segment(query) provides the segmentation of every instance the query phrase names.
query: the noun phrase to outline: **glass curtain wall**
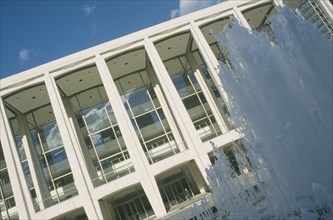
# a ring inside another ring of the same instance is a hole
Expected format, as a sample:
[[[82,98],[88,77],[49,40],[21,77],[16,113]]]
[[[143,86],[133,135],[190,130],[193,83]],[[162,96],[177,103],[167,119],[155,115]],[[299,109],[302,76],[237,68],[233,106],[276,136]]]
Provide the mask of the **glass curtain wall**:
[[[146,71],[142,70],[143,71],[138,71],[117,79],[115,81],[123,102],[143,149],[150,164],[154,163],[180,152],[178,145],[175,140],[173,133],[166,118],[163,110],[154,90],[152,83],[150,80]]]
[[[31,135],[36,153],[49,191],[51,196],[50,198],[45,199],[46,206],[58,203],[78,194],[74,182],[72,173],[60,134],[59,129],[50,104],[49,104],[27,113],[26,116],[29,126]],[[48,120],[45,121],[39,116],[43,114],[48,114]]]
[[[231,26],[232,21],[229,16],[215,21],[211,22],[200,27],[200,29],[211,49],[215,56],[217,60],[225,64],[228,68],[232,69],[231,63],[228,57],[228,53],[226,49],[225,49],[220,45],[218,37],[225,32],[226,27]]]
[[[224,119],[224,121],[230,129],[230,122],[229,124],[227,117],[231,115],[230,114],[224,101],[215,83],[212,78],[211,74],[198,50],[194,50],[196,51],[193,51],[193,55],[200,68],[200,72],[204,79],[214,99],[214,100],[218,107],[220,112]],[[222,60],[228,64],[229,63],[225,58],[222,53],[219,46],[217,44],[216,46],[220,52],[218,53],[219,55],[220,60]]]
[[[215,56],[218,61],[223,63],[230,69],[232,69],[232,65],[230,60],[227,54],[227,51],[224,50],[218,42],[213,42],[215,43],[210,44],[210,47],[213,52]]]
[[[228,53],[219,42],[217,36],[223,33],[226,27],[231,25],[231,21],[230,17],[226,17],[216,21],[203,25],[200,29],[210,47],[216,58],[220,63],[227,66],[227,68],[231,69],[233,68],[229,58],[228,57]],[[224,118],[226,124],[230,127],[230,124],[225,116],[229,116],[230,115],[225,103],[212,78],[211,74],[204,61],[201,55],[197,49],[192,52],[198,64],[199,64],[201,72],[208,86],[209,87],[217,105],[218,105],[219,110]]]
[[[202,141],[206,141],[223,133],[217,123],[210,107],[206,99],[201,87],[198,82],[191,68],[185,55],[179,56],[163,62],[168,72],[189,115]],[[168,68],[169,66],[173,66],[173,68]]]
[[[19,130],[18,123],[16,118],[11,118],[10,121],[11,127],[14,135],[17,151],[20,159],[21,165],[21,166],[23,170],[29,191],[34,205],[35,211],[39,211],[40,209],[38,199],[36,193],[29,166],[24,148],[22,142],[22,137]]]
[[[187,168],[183,168],[185,169],[181,169],[174,173],[170,173],[157,178],[157,182],[166,210],[168,210],[173,206],[191,199],[194,196],[199,194],[200,192],[192,176]]]
[[[116,198],[110,201],[109,202],[110,209],[114,211],[113,212],[115,219],[120,220],[136,220],[145,219],[155,214],[153,210],[147,197],[141,187],[133,190],[127,190],[129,191],[133,191],[124,195]]]
[[[61,202],[78,194],[63,143],[47,91],[46,86],[44,83],[32,86],[11,94],[4,99],[7,114],[16,143],[17,151],[25,177],[27,185],[30,191],[32,201],[36,211],[41,210]],[[29,167],[28,160],[30,165],[33,164],[33,167]],[[22,146],[25,142],[28,146]]]
[[[252,172],[252,166],[247,154],[245,147],[242,143],[241,141],[236,141],[231,144],[217,149],[216,151],[212,152],[208,155],[213,166],[222,152],[229,163],[229,165],[232,171],[231,176],[235,177]]]
[[[17,211],[15,200],[13,194],[12,188],[11,186],[7,168],[6,163],[3,152],[1,142],[0,143],[0,211],[1,209],[0,215],[0,219],[6,220],[15,219],[19,219],[19,217]]]
[[[133,172],[135,171],[130,157],[116,119],[109,101],[108,100],[104,87],[100,85],[101,86],[94,87],[74,95],[69,99],[72,105],[80,128],[80,131],[84,139],[86,147],[95,168],[97,174],[97,178],[93,178],[92,181],[95,186],[106,183]]]

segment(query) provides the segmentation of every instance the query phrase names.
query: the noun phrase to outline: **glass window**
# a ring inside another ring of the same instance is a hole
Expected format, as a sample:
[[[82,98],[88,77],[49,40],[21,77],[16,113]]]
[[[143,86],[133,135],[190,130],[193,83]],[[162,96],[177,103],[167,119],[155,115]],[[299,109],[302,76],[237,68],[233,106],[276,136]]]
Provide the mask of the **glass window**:
[[[154,125],[155,124],[158,128],[159,126],[159,120],[155,111],[154,111],[143,115],[136,118],[137,123],[140,129],[144,128],[145,127],[150,125]],[[150,128],[152,129],[151,126]]]
[[[43,146],[45,152],[59,147],[63,145],[58,127],[55,121],[50,123],[49,123],[38,128],[38,131],[40,135]]]
[[[169,139],[169,133],[172,135],[169,124],[165,116],[158,99],[153,86],[148,78],[148,74],[144,71],[139,71],[128,75],[125,77],[115,80],[116,83],[121,90],[122,98],[123,102],[140,142],[149,162],[153,163],[173,155],[180,151],[175,141]],[[158,140],[162,138],[163,140],[163,144],[157,144]],[[135,86],[132,84],[134,79],[139,80],[139,82],[135,82]],[[128,80],[132,79],[132,81]],[[129,86],[129,82],[131,82]]]
[[[22,167],[26,182],[28,187],[30,191],[31,197],[32,200],[35,201],[37,196],[34,189],[34,185],[31,174],[27,159],[23,145],[22,141],[22,137],[20,133],[20,129],[16,118],[12,118],[9,120],[12,128],[13,133],[15,136],[15,142],[17,150],[21,163],[21,167]]]
[[[174,171],[171,173],[162,174],[162,176],[158,178],[157,182],[162,199],[166,208],[168,211],[171,207],[186,201],[190,199],[195,195],[199,194],[200,192],[192,176],[187,168],[183,169],[179,169],[175,174]]]
[[[107,98],[104,87],[99,85],[83,92],[84,93],[79,93],[70,98],[72,104],[78,103],[77,105],[82,108],[75,113],[80,127],[80,131],[84,139],[86,146],[89,151],[89,158],[85,159],[91,160],[94,165],[96,173],[91,173],[93,185],[96,187],[111,181],[117,178],[128,174],[134,171],[134,169],[120,130],[111,105]],[[94,102],[90,104],[82,97],[89,97],[94,95]],[[115,165],[123,160],[123,164],[117,166]]]
[[[154,215],[154,212],[147,197],[144,192],[140,189],[137,190],[133,192],[117,198],[110,201],[108,201],[116,219],[120,220],[125,219],[145,219],[149,217],[150,216]]]
[[[165,66],[170,66],[170,63],[175,63],[177,60],[183,68],[176,73],[172,72],[168,70],[168,74],[169,73],[178,93],[182,100],[184,105],[187,110],[194,125],[202,141],[206,141],[221,134],[221,130],[217,124],[215,119],[205,97],[203,93],[200,85],[189,65],[185,56],[181,56],[164,62]],[[198,126],[198,121],[203,121],[204,119],[205,123],[201,123]]]
[[[145,112],[153,109],[153,106],[151,102],[150,98],[148,95],[148,89],[145,87],[144,87],[128,93],[126,93],[126,97],[132,112],[134,116],[141,114]]]
[[[180,97],[184,97],[189,95],[193,93],[194,91],[193,87],[191,85],[190,81],[188,79],[186,74],[177,74],[179,75],[175,75],[171,78],[180,96]]]
[[[43,111],[43,108],[49,109],[50,105],[41,108],[28,114],[31,119],[30,124],[31,128],[30,132],[34,145],[37,156],[44,175],[44,180],[38,180],[42,182],[45,181],[48,186],[49,194],[42,192],[44,207],[48,207],[52,205],[60,202],[67,198],[77,195],[77,191],[75,187],[73,189],[67,197],[63,197],[63,194],[59,194],[55,191],[58,190],[64,191],[67,188],[74,184],[72,177],[72,182],[65,185],[56,185],[56,180],[65,176],[72,176],[71,169],[68,162],[67,155],[64,148],[59,129],[56,122],[53,114],[52,113],[53,118],[51,118],[45,124],[41,124],[42,120],[39,120],[39,125],[35,119],[40,116],[38,113]],[[37,204],[36,208],[39,206]]]
[[[111,124],[107,114],[108,112],[113,113],[112,111],[106,111],[104,107],[104,103],[100,103],[96,105],[82,111],[82,115],[85,120],[85,122],[87,125],[88,129],[90,133],[93,133],[107,127],[111,126]]]
[[[217,88],[215,83],[210,74],[207,67],[198,51],[194,51],[193,54],[196,60],[200,67],[200,71],[204,78],[207,85],[210,89],[210,91],[213,97],[215,97],[215,103],[216,103],[218,107],[220,112],[223,116],[228,116],[223,118],[225,118],[225,122],[230,128],[230,124],[228,121],[227,117],[230,115],[225,103],[220,93]],[[225,63],[230,69],[232,68],[230,64],[230,62],[222,52],[219,46],[216,41],[216,43],[212,45],[211,44],[211,48],[216,48],[218,52],[219,51],[217,55],[217,59]]]
[[[0,144],[0,160],[1,164],[0,173],[0,210],[1,208],[0,217],[2,219],[12,219],[12,216],[17,216],[17,213],[15,200],[13,194],[12,188],[11,186],[8,172],[4,155],[1,143]]]

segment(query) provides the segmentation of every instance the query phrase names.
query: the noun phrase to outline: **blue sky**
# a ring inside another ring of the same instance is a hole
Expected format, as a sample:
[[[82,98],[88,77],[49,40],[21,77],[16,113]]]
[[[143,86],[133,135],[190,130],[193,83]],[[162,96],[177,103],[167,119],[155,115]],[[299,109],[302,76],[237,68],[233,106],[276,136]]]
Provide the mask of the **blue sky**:
[[[156,1],[152,0],[144,1],[129,1],[125,0],[113,1],[14,1],[5,1],[1,0],[1,62],[0,79],[54,60],[82,50],[157,24],[202,8],[215,4],[220,1],[192,0],[164,0]]]

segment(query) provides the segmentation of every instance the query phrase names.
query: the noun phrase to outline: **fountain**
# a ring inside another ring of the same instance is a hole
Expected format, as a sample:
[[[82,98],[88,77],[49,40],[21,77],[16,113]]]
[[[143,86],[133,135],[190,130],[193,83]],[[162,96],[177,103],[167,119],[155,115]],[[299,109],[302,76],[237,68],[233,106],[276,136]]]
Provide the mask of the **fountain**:
[[[211,169],[207,170],[217,212],[215,217],[208,215],[202,218],[210,219],[214,218],[221,219],[333,219],[332,192],[332,60],[332,42],[327,39],[308,22],[304,20],[286,7],[280,7],[277,14],[272,16],[270,22],[270,29],[273,35],[253,30],[249,31],[235,22],[222,33],[214,33],[221,47],[225,50],[232,68],[228,68],[224,63],[220,62],[220,77],[229,100],[230,121],[237,130],[245,135],[241,141],[235,142],[231,148],[234,152],[239,168],[238,174],[222,150],[215,148],[214,154],[217,159]],[[244,146],[244,151],[240,150],[239,145]]]

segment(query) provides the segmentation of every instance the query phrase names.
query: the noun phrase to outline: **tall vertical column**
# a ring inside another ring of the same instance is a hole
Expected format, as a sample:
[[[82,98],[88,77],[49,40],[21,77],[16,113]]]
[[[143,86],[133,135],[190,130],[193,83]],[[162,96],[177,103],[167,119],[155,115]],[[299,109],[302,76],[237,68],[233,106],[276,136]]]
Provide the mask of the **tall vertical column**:
[[[273,0],[274,5],[276,6],[280,6],[280,7],[284,6],[283,0]],[[318,2],[320,2],[319,0]],[[324,0],[323,2],[325,2]]]
[[[333,26],[333,5],[332,1],[320,1],[318,0],[317,3],[324,12],[328,19],[331,23]],[[273,0],[276,1],[283,1],[281,0]],[[282,2],[282,6],[284,6],[283,4]]]
[[[24,115],[20,114],[17,116],[17,120],[19,125],[20,132],[22,137],[22,142],[23,146],[26,156],[30,171],[32,179],[35,189],[40,208],[42,210],[48,207],[53,204],[51,197],[51,195],[48,189],[48,186],[45,180],[42,169],[39,162],[39,159],[35,150],[34,149],[30,150],[30,145],[33,149],[34,145],[34,144],[31,136],[29,126],[27,121]]]
[[[233,8],[233,13],[236,18],[241,26],[249,30],[251,30],[251,26],[249,24],[246,20],[246,19],[243,15],[241,11],[235,6]]]
[[[89,177],[87,170],[83,169],[79,161],[83,159],[74,151],[80,147],[76,139],[71,126],[68,120],[68,117],[66,112],[59,92],[57,88],[55,80],[51,76],[47,71],[45,74],[45,83],[55,117],[65,149],[75,182],[75,185],[82,200],[81,200],[88,218],[91,219],[102,219],[103,217],[98,202],[93,200],[90,192],[93,188],[91,181],[86,181]]]
[[[190,23],[190,28],[191,34],[199,50],[202,55],[204,61],[207,66],[212,78],[226,105],[230,104],[229,103],[228,100],[228,96],[224,89],[219,76],[220,68],[219,63],[204,36],[197,25],[192,21]]]
[[[163,201],[158,188],[155,178],[149,174],[149,164],[147,159],[142,149],[141,145],[133,128],[130,120],[127,113],[112,77],[104,60],[98,53],[96,56],[96,64],[107,94],[115,116],[116,118],[127,148],[136,171],[136,172],[140,172],[141,182],[143,188],[146,194],[157,217],[164,215],[166,212]]]
[[[10,127],[8,119],[6,115],[5,109],[2,98],[0,96],[0,134],[2,147],[6,162],[8,173],[10,179],[14,197],[20,219],[31,219],[31,215],[34,209],[31,202],[27,202],[28,198],[30,198],[30,194],[27,185],[23,183],[25,179],[24,175],[23,170],[19,168],[20,164],[20,160],[17,154],[13,152],[16,147]]]
[[[169,125],[173,133],[173,135],[179,148],[181,152],[186,150],[186,146],[180,135],[176,125],[174,121],[171,113],[168,107],[160,87],[155,73],[152,67],[150,66],[149,65],[146,69],[147,72],[150,78],[154,85],[154,90],[158,99],[160,103],[162,108],[165,115],[168,120]]]
[[[199,147],[202,146],[202,142],[199,136],[185,107],[172,81],[153,43],[149,38],[144,38],[145,47],[146,51],[149,58],[156,73],[159,83],[169,105],[169,108],[171,111],[187,145],[190,151],[192,151],[194,159],[196,162],[201,173],[207,181],[207,174],[205,170],[206,167],[211,164],[209,160],[207,161],[199,152],[197,148],[201,148]]]
[[[225,123],[223,120],[222,116],[218,110],[218,108],[215,102],[214,103],[214,99],[210,92],[208,87],[200,71],[200,68],[195,59],[192,53],[188,52],[186,55],[186,57],[192,70],[193,70],[195,76],[198,81],[199,84],[209,105],[216,120],[223,134],[224,133],[228,131]]]
[[[79,144],[77,151],[77,152],[82,156],[78,158],[82,158],[81,165],[83,167],[88,171],[91,180],[92,179],[96,179],[98,176],[89,152],[88,148],[87,148],[83,137],[80,131],[80,127],[76,119],[76,116],[73,109],[71,104],[69,98],[65,97],[63,99],[63,103],[66,111],[68,115],[69,123],[72,128],[72,130],[77,132],[73,132],[73,134],[77,140],[78,140]],[[95,181],[94,186],[96,186],[100,183],[99,181]]]

